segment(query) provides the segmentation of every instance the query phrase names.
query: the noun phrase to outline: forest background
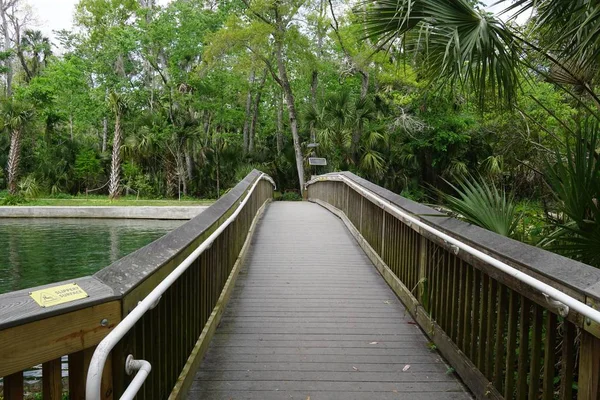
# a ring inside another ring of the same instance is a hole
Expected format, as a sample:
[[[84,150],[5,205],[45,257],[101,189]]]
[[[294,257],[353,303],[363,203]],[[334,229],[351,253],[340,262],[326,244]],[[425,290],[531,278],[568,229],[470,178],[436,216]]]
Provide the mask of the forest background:
[[[285,199],[299,198],[305,181],[314,173],[347,170],[411,199],[443,205],[460,217],[504,235],[559,252],[594,265],[600,265],[600,214],[597,200],[600,188],[597,160],[597,100],[593,88],[597,77],[598,31],[574,31],[584,17],[575,10],[560,11],[569,24],[548,18],[548,9],[564,2],[556,0],[506,2],[510,13],[492,15],[484,4],[468,0],[442,1],[386,0],[371,2],[324,0],[177,0],[161,5],[152,0],[82,0],[76,5],[73,30],[56,32],[54,42],[33,27],[26,0],[0,0],[0,72],[3,97],[0,106],[0,196],[5,204],[17,204],[39,196],[61,198],[90,193],[148,198],[218,198],[255,167],[273,176]],[[307,164],[310,156],[326,157],[328,167],[315,169]],[[599,6],[583,1],[588,14]],[[587,46],[589,54],[576,50]]]

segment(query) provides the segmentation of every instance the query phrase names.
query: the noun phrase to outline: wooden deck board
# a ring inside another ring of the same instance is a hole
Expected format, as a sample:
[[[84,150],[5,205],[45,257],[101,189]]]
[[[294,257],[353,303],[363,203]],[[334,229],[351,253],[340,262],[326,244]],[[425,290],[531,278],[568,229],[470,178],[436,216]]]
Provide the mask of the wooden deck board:
[[[229,303],[188,396],[192,399],[222,400],[251,399],[350,400],[385,399],[467,399],[471,397],[438,354],[429,349],[428,341],[339,219],[318,205],[305,202],[277,203],[269,206],[260,222],[245,265],[241,272]]]

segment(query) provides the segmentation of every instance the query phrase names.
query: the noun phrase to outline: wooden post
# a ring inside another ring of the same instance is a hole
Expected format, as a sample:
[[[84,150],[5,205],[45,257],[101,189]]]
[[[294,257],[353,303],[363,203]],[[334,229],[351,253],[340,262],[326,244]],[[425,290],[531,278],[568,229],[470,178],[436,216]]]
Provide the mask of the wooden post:
[[[4,377],[4,400],[23,400],[23,375],[22,371],[15,373]]]
[[[349,209],[349,191],[350,189],[348,185],[344,183],[345,189],[346,187],[345,205],[345,209],[343,210],[348,217]]]
[[[62,396],[62,382],[61,359],[58,358],[42,364],[43,398],[45,400],[61,400]]]
[[[381,239],[381,249],[380,256],[383,260],[384,259],[385,241],[385,233],[386,217],[386,213],[385,209],[382,209],[382,220]]]
[[[425,283],[427,275],[427,239],[423,236],[419,236],[418,257],[418,272],[419,270],[418,277],[419,286],[418,295],[418,300],[423,306],[427,312],[430,312],[429,305],[429,300],[426,296],[425,289]]]
[[[578,400],[597,400],[600,396],[600,339],[585,331],[582,331],[581,338],[580,356],[579,365]]]
[[[360,233],[364,235],[362,230],[363,222],[363,212],[364,196],[361,195],[360,199],[360,210],[359,221],[359,225],[358,229]]]
[[[89,364],[95,348],[95,347],[84,350],[68,355],[69,387],[69,400],[85,400],[85,386]]]
[[[113,365],[112,352],[108,357],[106,361],[105,367],[103,372],[101,384],[101,392],[103,400],[112,400],[114,396],[113,377]],[[125,366],[123,363],[122,369],[114,372],[125,374]]]

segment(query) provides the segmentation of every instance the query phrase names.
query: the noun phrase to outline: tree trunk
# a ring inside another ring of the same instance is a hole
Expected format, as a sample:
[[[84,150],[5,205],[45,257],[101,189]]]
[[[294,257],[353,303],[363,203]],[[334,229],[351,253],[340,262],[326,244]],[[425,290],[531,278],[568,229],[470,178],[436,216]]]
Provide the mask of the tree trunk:
[[[318,76],[318,70],[313,70],[312,74],[311,87],[311,102],[313,107],[316,108],[317,106],[317,98]],[[316,143],[316,131],[314,125],[314,121],[310,121],[310,127],[311,143]],[[313,147],[313,152],[315,151]]]
[[[109,195],[110,199],[116,199],[119,195],[120,173],[121,162],[120,153],[120,149],[122,141],[122,130],[120,124],[120,116],[118,111],[115,116],[115,127],[112,152],[111,169],[109,184]]]
[[[187,194],[187,173],[185,164],[184,159],[185,161],[185,153],[182,157],[182,152],[178,150],[177,159],[177,172],[180,180],[180,184],[179,187],[182,188],[183,194],[185,197]],[[181,195],[180,193],[179,199],[181,199]]]
[[[216,166],[216,181],[217,199],[221,198],[220,197],[220,167],[219,150],[217,146],[215,154]]]
[[[193,161],[190,153],[188,147],[187,149],[187,145],[184,149],[184,155],[186,164],[187,174],[187,179],[192,180],[193,180]]]
[[[103,127],[102,146],[102,153],[106,152],[107,148],[108,132],[108,121],[106,117],[104,117],[103,120]]]
[[[303,156],[300,142],[294,96],[291,87],[284,62],[283,55],[283,31],[281,17],[279,13],[277,13],[277,19],[278,31],[275,39],[276,55],[280,81],[280,84],[286,97],[291,131],[293,140],[297,170],[298,174],[300,193],[304,194],[304,173]]]
[[[251,116],[252,98],[252,85],[255,78],[255,74],[254,70],[252,70],[249,77],[249,88],[247,96],[245,111],[245,117],[243,129],[243,153],[247,154],[249,150],[249,132]]]
[[[277,130],[276,134],[277,154],[281,154],[283,147],[283,95],[278,93],[277,108]]]
[[[73,116],[72,111],[69,116],[69,122],[70,136],[70,140],[72,141],[74,140],[73,127]]]
[[[20,129],[16,129],[12,131],[8,162],[7,171],[8,169],[8,185],[9,193],[13,195],[17,195],[17,190],[18,170],[20,159],[20,155],[21,139],[22,133]]]
[[[249,135],[248,150],[251,154],[254,150],[254,146],[256,133],[256,127],[258,123],[259,110],[262,93],[266,80],[267,68],[265,68],[259,84],[259,87],[255,96],[255,98],[252,115],[252,119],[250,127]]]
[[[176,176],[176,171],[170,156],[165,158],[166,180],[166,189],[165,191],[166,197],[171,198],[175,195],[173,189],[176,184],[175,180]]]
[[[8,17],[7,15],[8,7],[5,0],[0,0],[0,15],[2,22],[2,26],[4,34],[4,51],[7,52],[10,50],[10,34],[8,24]],[[7,97],[12,96],[12,74],[13,74],[10,57],[5,60],[6,89],[6,93]]]
[[[362,136],[363,132],[363,122],[359,120],[359,122],[354,130],[352,139],[351,148],[351,152],[355,165],[358,165],[359,161],[359,148],[360,140]],[[369,84],[369,73],[366,71],[360,70],[361,82],[361,90],[360,99],[365,100],[367,96],[368,92]]]

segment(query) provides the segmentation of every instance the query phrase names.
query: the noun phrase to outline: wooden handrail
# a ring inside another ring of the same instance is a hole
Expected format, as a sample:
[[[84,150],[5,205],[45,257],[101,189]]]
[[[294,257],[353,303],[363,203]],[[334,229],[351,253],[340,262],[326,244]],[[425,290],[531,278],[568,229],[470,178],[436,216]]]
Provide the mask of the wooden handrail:
[[[477,397],[503,399],[551,399],[557,392],[561,399],[572,399],[575,391],[578,398],[588,400],[599,398],[600,360],[600,332],[598,324],[571,310],[564,317],[559,315],[559,309],[540,292],[467,252],[458,251],[450,244],[417,225],[386,211],[384,202],[390,203],[430,226],[562,291],[594,308],[600,298],[600,270],[504,237],[452,218],[430,216],[439,213],[430,208],[403,198],[346,171],[341,175],[353,183],[335,180],[332,175],[321,177],[308,186],[308,198],[324,206],[341,217],[387,281],[400,297],[419,324]],[[354,184],[377,195],[381,203],[355,189]]]

